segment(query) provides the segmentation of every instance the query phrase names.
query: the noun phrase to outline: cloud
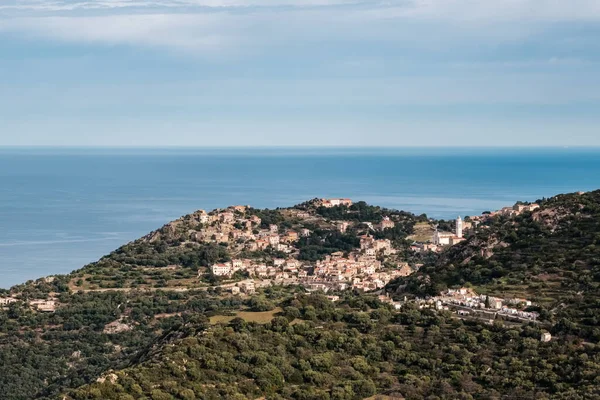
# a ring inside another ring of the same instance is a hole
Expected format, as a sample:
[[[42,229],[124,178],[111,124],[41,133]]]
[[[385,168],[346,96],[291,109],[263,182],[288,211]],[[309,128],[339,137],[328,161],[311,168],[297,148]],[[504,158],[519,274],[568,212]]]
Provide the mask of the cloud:
[[[290,0],[285,1],[269,0],[56,0],[52,1],[40,0],[13,0],[0,5],[0,11],[5,10],[38,11],[45,12],[52,11],[56,12],[73,11],[89,11],[127,9],[196,9],[200,10],[208,8],[222,9],[227,8],[299,8],[322,7],[368,4],[377,4],[377,2],[368,3],[360,0]]]
[[[291,0],[5,0],[0,6],[0,11],[56,12],[132,9],[147,10],[172,10],[205,11],[207,9],[291,9],[326,8],[353,9],[364,17],[387,18],[427,18],[463,20],[495,20],[502,19],[515,20],[526,19],[558,21],[587,19],[597,21],[600,17],[600,3],[596,0],[460,0]]]
[[[0,27],[0,32],[16,32],[25,37],[38,38],[50,38],[66,42],[83,43],[95,43],[113,45],[125,44],[130,45],[166,46],[194,50],[222,50],[239,39],[232,36],[227,28],[227,23],[222,17],[209,14],[182,15],[174,14],[144,14],[140,15],[122,15],[83,17],[65,17],[61,16],[21,18],[5,21]]]

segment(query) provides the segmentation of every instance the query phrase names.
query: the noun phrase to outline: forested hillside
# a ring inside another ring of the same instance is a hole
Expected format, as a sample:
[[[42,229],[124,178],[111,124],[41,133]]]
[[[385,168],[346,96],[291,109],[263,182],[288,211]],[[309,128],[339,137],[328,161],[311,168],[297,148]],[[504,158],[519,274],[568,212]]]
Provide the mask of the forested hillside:
[[[138,398],[158,400],[190,399],[254,399],[258,398],[312,400],[365,399],[377,393],[410,399],[545,399],[599,399],[600,353],[598,347],[582,345],[574,338],[547,343],[539,342],[540,328],[534,325],[511,327],[500,324],[486,325],[458,320],[449,313],[438,313],[408,308],[398,313],[373,297],[350,296],[336,305],[322,296],[300,296],[283,301],[281,313],[265,324],[235,319],[225,325],[210,325],[208,321],[186,325],[175,332],[176,339],[161,343],[160,350],[133,367],[105,374],[100,382],[68,392],[67,399],[131,399]]]
[[[600,249],[600,191],[562,195],[541,201],[539,209],[513,217],[498,216],[479,226],[468,240],[446,250],[436,262],[423,266],[418,273],[389,285],[392,291],[422,295],[434,295],[449,287],[472,285],[478,292],[492,294],[504,297],[513,296],[530,298],[540,305],[543,319],[554,322],[554,333],[579,335],[596,342],[600,340]]]

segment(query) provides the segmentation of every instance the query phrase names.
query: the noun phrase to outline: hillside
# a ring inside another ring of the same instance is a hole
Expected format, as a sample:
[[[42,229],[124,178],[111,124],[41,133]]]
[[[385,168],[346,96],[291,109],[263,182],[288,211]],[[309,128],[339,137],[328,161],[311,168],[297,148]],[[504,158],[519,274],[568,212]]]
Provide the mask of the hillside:
[[[437,314],[429,310],[408,309],[397,311],[373,297],[350,296],[334,304],[324,296],[299,295],[283,301],[281,313],[265,325],[236,318],[227,324],[210,325],[205,321],[185,326],[178,331],[175,339],[161,342],[160,350],[131,367],[106,373],[98,382],[66,393],[66,400],[148,398],[156,400],[191,399],[365,399],[377,393],[398,399],[449,398],[497,398],[544,399],[552,398],[587,399],[600,398],[597,385],[600,368],[598,349],[580,346],[576,341],[539,343],[540,329],[534,325],[510,329],[499,324],[488,326],[454,319],[450,313]]]
[[[434,228],[454,230],[453,221],[434,221],[422,216],[341,199],[314,199],[287,209],[259,210],[245,205],[188,214],[68,275],[48,277],[18,285],[0,295],[0,362],[4,365],[0,380],[1,399],[218,399],[364,399],[379,393],[395,398],[457,398],[582,399],[599,398],[600,361],[598,323],[598,243],[600,228],[600,192],[556,196],[539,202],[540,208],[524,212],[481,216],[479,226],[470,224],[459,244],[443,246],[412,242],[416,238],[425,241]],[[465,296],[481,292],[483,310],[471,313],[461,305],[433,301],[443,290],[465,286]],[[515,318],[491,306],[493,297],[522,297],[530,304],[517,306]]]
[[[48,277],[18,285],[0,294],[0,361],[4,367],[0,379],[0,397],[7,400],[18,399],[49,398],[68,387],[77,387],[95,379],[106,370],[125,366],[143,349],[174,326],[188,322],[198,315],[234,314],[242,310],[272,310],[273,302],[265,297],[278,298],[277,287],[290,287],[289,292],[299,285],[336,289],[326,276],[342,265],[347,276],[360,276],[356,283],[366,289],[381,287],[395,276],[413,272],[403,257],[409,246],[405,239],[412,231],[412,225],[424,219],[408,213],[371,206],[363,203],[323,206],[323,200],[315,199],[294,207],[262,211],[244,205],[206,212],[201,210],[169,223],[159,229],[68,275]],[[231,267],[229,273],[215,274],[210,267],[223,262]],[[388,220],[385,230],[378,226],[384,219]]]
[[[436,295],[449,287],[472,286],[477,292],[502,297],[520,297],[530,299],[540,307],[541,318],[553,323],[553,333],[578,335],[594,341],[600,340],[600,240],[600,190],[595,192],[567,194],[539,201],[540,209],[514,216],[495,216],[486,220],[463,242],[444,251],[437,261],[422,267],[418,273],[390,284],[391,291],[420,295]]]

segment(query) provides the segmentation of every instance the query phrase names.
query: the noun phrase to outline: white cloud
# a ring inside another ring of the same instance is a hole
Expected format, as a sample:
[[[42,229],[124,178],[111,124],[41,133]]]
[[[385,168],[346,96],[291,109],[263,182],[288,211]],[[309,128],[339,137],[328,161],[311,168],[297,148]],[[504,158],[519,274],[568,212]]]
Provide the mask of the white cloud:
[[[160,8],[164,9],[191,8],[231,8],[268,7],[275,8],[296,7],[300,8],[357,5],[365,2],[360,0],[253,0],[57,0],[53,1],[37,0],[15,0],[0,5],[0,10],[52,11],[62,11],[124,9],[128,8],[151,9]]]
[[[444,42],[468,40],[519,40],[541,30],[538,26],[558,21],[600,21],[600,0],[370,0],[89,0],[9,0],[0,6],[0,33],[7,32],[34,39],[49,39],[67,42],[169,47],[198,53],[240,51],[244,48],[252,51],[261,46],[286,43],[317,43],[322,40],[356,41],[375,40],[421,44],[425,48],[439,48]]]
[[[60,17],[62,16],[22,18],[5,21],[0,27],[0,32],[16,32],[24,36],[34,38],[49,38],[67,42],[84,43],[94,43],[112,45],[126,44],[130,45],[165,46],[189,50],[222,51],[235,44],[239,44],[242,38],[236,37],[234,26],[228,26],[233,22],[232,18],[224,18],[218,15],[210,14],[196,14],[192,15],[172,14],[144,14],[140,15],[122,15],[83,17]]]

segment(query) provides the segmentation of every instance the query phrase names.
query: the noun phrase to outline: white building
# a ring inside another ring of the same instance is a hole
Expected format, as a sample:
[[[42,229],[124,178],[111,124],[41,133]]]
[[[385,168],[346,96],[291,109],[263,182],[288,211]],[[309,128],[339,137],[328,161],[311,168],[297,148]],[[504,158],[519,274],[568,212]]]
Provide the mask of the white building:
[[[543,332],[540,339],[542,342],[549,342],[551,339],[551,334],[547,332]]]
[[[465,240],[463,236],[463,222],[460,216],[456,220],[456,227],[454,233],[450,232],[441,232],[436,229],[433,236],[432,240],[434,245],[454,245],[461,242]]]
[[[214,264],[211,268],[212,273],[216,276],[226,276],[231,274],[232,272],[232,266],[227,263],[225,264]]]
[[[461,238],[463,237],[463,222],[460,216],[458,216],[458,217],[456,220],[456,237]]]

